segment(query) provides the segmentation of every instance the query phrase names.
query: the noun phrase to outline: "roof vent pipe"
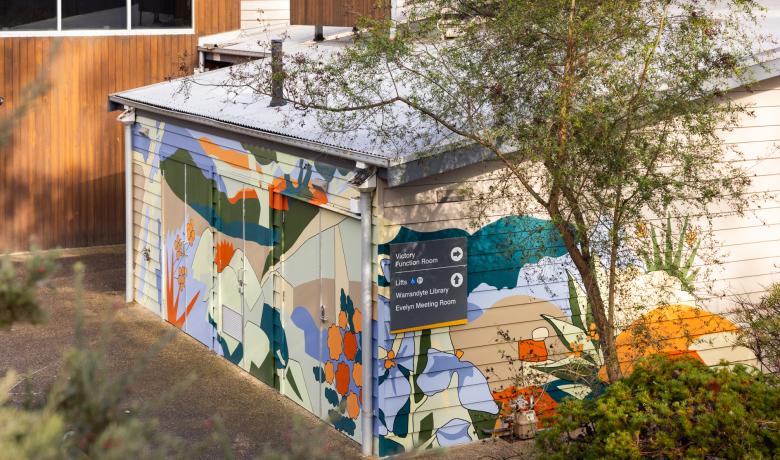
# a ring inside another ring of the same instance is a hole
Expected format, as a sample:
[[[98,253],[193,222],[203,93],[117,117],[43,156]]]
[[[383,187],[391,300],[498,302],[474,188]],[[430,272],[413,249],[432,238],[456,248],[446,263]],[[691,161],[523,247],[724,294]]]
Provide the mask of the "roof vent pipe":
[[[271,44],[271,95],[272,97],[270,105],[272,107],[282,106],[286,104],[284,97],[284,88],[283,90],[284,80],[282,39],[272,39]]]

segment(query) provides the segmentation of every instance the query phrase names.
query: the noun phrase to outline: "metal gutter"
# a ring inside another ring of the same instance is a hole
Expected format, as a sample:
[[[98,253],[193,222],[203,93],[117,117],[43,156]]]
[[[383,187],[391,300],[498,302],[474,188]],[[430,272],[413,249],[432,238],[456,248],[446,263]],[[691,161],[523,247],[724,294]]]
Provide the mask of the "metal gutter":
[[[360,161],[373,166],[384,168],[389,167],[389,160],[380,158],[372,155],[289,136],[221,121],[212,118],[160,107],[151,104],[135,101],[115,94],[109,96],[109,111],[122,109],[125,105],[146,112],[166,116],[172,118],[191,122],[255,138],[304,149],[324,154],[355,161]]]

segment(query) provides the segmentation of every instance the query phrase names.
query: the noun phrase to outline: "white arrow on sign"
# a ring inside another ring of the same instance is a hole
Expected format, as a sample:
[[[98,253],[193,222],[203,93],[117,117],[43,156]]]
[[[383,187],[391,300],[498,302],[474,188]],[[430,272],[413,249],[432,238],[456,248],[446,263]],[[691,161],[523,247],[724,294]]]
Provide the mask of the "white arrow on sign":
[[[463,255],[463,249],[460,247],[455,246],[451,251],[451,259],[456,262],[458,262],[462,259]]]
[[[463,282],[463,275],[459,273],[454,273],[451,277],[451,285],[456,288],[461,286]]]

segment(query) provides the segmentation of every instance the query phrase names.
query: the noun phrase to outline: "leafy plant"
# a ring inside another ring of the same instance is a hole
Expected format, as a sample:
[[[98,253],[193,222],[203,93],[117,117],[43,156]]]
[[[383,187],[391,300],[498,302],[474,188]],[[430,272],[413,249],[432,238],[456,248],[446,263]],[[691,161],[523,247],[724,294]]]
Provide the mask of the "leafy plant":
[[[609,381],[621,378],[615,342],[620,270],[629,241],[629,228],[642,218],[695,208],[705,218],[728,209],[738,211],[748,206],[750,178],[738,162],[730,161],[733,147],[723,144],[722,127],[732,126],[751,109],[737,99],[723,97],[734,77],[747,86],[752,82],[744,63],[761,62],[758,54],[765,43],[756,33],[758,2],[750,0],[680,0],[626,1],[560,0],[532,1],[407,0],[404,4],[405,21],[362,19],[353,45],[335,53],[293,53],[284,59],[284,96],[297,108],[315,112],[321,126],[339,136],[359,134],[399,156],[441,154],[454,158],[474,151],[473,159],[498,163],[503,168],[470,183],[475,210],[461,217],[484,221],[496,211],[518,215],[542,215],[554,225],[588,296]],[[265,59],[234,68],[224,85],[230,90],[268,94],[276,74]],[[599,257],[607,266],[599,283]]]
[[[739,331],[739,343],[752,350],[764,370],[780,376],[780,284],[775,283],[771,286],[768,293],[763,296],[758,303],[747,300],[738,300],[739,306],[735,312],[736,319],[745,325]]]
[[[678,237],[674,239],[672,225],[671,216],[667,215],[664,237],[664,245],[662,250],[659,244],[655,229],[651,229],[650,234],[652,245],[652,252],[642,250],[640,254],[645,264],[646,270],[649,272],[662,270],[681,281],[683,289],[689,292],[693,292],[693,285],[700,268],[692,269],[699,248],[700,242],[695,232],[689,230],[689,218],[685,217],[683,225]],[[684,261],[683,260],[685,245],[690,245],[691,249]]]
[[[538,436],[538,445],[544,458],[559,459],[647,458],[679,459],[686,458],[717,458],[746,459],[775,458],[780,452],[780,395],[774,378],[740,366],[711,368],[692,358],[671,359],[657,355],[638,362],[632,374],[608,387],[601,397],[591,400],[567,400],[558,406],[557,415],[550,420],[549,428]]]
[[[164,459],[171,458],[191,458],[206,446],[218,442],[224,449],[223,458],[232,458],[232,454],[224,443],[220,431],[216,430],[201,443],[189,444],[158,429],[157,420],[138,417],[156,402],[139,403],[131,399],[131,385],[136,382],[148,363],[171,338],[174,331],[146,351],[140,360],[125,371],[115,372],[107,367],[106,362],[111,326],[110,321],[105,321],[99,339],[91,344],[84,329],[83,296],[83,267],[78,263],[74,267],[77,311],[74,346],[65,351],[62,370],[42,405],[38,407],[16,408],[5,404],[10,390],[19,384],[16,374],[11,370],[0,382],[0,459],[38,459],[61,458],[119,459],[134,458]],[[12,291],[23,290],[32,296],[36,283],[28,284],[25,277],[21,282],[24,286],[14,286],[20,279],[12,278],[3,281],[3,289]],[[179,387],[167,392],[163,397],[170,397]],[[189,381],[183,381],[180,386],[188,385]],[[40,262],[33,262],[32,266],[37,267]]]
[[[571,274],[566,271],[569,295],[569,305],[571,312],[571,321],[567,322],[548,315],[542,315],[555,332],[558,338],[570,353],[567,357],[551,364],[533,365],[534,369],[550,374],[560,379],[587,386],[593,391],[601,388],[601,382],[598,376],[598,371],[604,362],[596,329],[590,309],[590,303],[580,304],[580,299],[585,297]]]
[[[3,256],[0,262],[0,330],[9,328],[15,323],[26,323],[37,324],[45,321],[45,314],[38,301],[38,291],[41,283],[47,279],[54,271],[56,267],[53,257],[34,252],[32,256],[28,258],[23,262],[21,270],[17,269],[9,256]]]

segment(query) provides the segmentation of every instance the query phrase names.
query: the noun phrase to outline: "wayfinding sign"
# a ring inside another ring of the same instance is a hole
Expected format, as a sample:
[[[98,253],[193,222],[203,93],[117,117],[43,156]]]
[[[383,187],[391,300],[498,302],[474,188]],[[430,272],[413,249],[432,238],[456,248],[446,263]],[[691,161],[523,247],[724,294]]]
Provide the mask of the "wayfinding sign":
[[[402,332],[463,324],[467,323],[467,238],[449,238],[444,239],[394,244],[390,244],[390,297],[390,326],[393,333]]]

